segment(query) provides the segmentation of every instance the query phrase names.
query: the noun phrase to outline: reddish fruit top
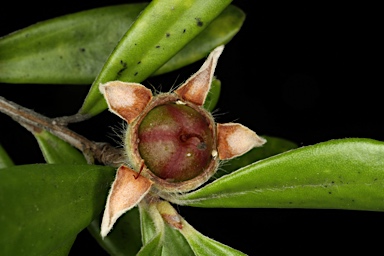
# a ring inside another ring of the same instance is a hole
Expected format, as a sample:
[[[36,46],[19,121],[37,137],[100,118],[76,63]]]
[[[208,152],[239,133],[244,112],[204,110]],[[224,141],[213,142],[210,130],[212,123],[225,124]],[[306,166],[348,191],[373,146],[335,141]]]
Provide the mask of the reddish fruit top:
[[[174,103],[170,103],[154,107],[141,122],[138,133],[139,141],[139,151],[141,156],[150,170],[158,177],[169,181],[176,182],[189,180],[204,172],[211,160],[214,141],[212,129],[204,116],[197,111],[190,107],[185,105],[178,105]]]

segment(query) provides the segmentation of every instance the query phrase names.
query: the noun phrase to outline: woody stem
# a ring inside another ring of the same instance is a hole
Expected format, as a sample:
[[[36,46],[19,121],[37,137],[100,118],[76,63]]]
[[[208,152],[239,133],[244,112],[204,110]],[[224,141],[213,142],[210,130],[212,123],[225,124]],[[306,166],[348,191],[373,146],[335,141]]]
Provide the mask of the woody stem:
[[[37,132],[40,130],[46,130],[76,148],[80,150],[91,163],[95,160],[105,165],[118,166],[121,164],[123,155],[121,151],[111,146],[110,144],[106,143],[93,142],[71,130],[64,125],[57,123],[55,120],[42,115],[8,100],[0,96],[0,112],[1,112],[9,116],[14,120],[32,132]]]

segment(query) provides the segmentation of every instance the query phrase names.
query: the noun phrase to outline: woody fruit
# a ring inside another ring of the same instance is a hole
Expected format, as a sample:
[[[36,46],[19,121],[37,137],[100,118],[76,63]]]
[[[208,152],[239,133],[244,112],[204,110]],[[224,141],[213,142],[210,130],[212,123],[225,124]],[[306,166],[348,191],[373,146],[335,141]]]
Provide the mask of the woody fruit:
[[[216,124],[211,114],[204,109],[203,105],[209,91],[217,61],[224,47],[220,46],[213,50],[201,68],[183,84],[171,93],[163,93],[153,96],[151,91],[139,83],[130,83],[119,81],[113,81],[100,85],[100,91],[104,96],[108,104],[109,110],[123,119],[129,124],[124,139],[124,145],[128,163],[119,167],[108,197],[101,226],[101,236],[106,236],[121,215],[139,203],[144,197],[157,198],[177,197],[180,192],[187,192],[195,189],[207,182],[217,170],[220,160],[227,160],[242,155],[254,147],[263,145],[266,141],[248,128],[237,123]]]
[[[212,158],[212,152],[214,144],[214,132],[207,118],[190,106],[173,103],[169,103],[155,107],[149,112],[143,120],[139,127],[138,135],[139,139],[139,152],[147,167],[157,176],[162,179],[175,182],[188,180],[197,176],[205,170]]]

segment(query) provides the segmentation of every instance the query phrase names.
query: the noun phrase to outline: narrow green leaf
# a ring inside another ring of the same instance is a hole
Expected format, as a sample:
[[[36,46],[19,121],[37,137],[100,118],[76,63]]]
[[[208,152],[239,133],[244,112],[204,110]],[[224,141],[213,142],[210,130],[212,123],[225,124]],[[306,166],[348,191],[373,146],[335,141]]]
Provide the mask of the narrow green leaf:
[[[384,211],[384,142],[367,139],[343,139],[341,140],[334,140],[294,150],[254,163],[228,175],[222,177],[202,188],[194,192],[180,196],[176,203],[193,206],[204,207],[232,207],[303,208],[342,209],[379,211]]]
[[[140,218],[142,239],[143,246],[137,255],[141,255],[144,256],[149,255],[162,256],[163,246],[164,224],[162,219],[154,204],[148,204],[144,201],[138,205],[140,214]]]
[[[215,255],[238,256],[244,256],[245,254],[228,246],[218,242],[212,239],[205,236],[193,228],[190,224],[183,220],[183,227],[180,231],[184,236],[188,242],[193,251],[195,256]]]
[[[174,256],[172,255],[187,256],[194,255],[194,253],[192,249],[185,238],[184,237],[180,232],[180,231],[175,229],[171,227],[167,224],[165,223],[164,233],[163,246],[163,256]]]
[[[137,256],[149,256],[147,255],[156,256],[162,256],[162,233],[160,232],[152,238],[149,242],[144,245],[138,253]]]
[[[147,4],[139,3],[106,7],[94,9],[67,15],[41,22],[6,36],[0,39],[0,82],[13,83],[67,84],[90,84],[95,78],[119,40]]]
[[[0,82],[13,83],[69,84],[91,84],[103,66],[109,55],[140,12],[146,7],[147,3],[138,3],[104,7],[67,15],[41,22],[1,38],[0,40]],[[152,75],[157,75],[172,71],[206,57],[209,52],[216,47],[228,43],[241,27],[246,15],[238,8],[234,6],[228,6],[208,27]]]
[[[9,156],[5,150],[0,143],[0,169],[13,166],[14,164],[12,160]]]
[[[146,205],[140,204],[139,203],[140,217],[141,228],[142,240],[142,244],[146,244],[158,234],[160,228],[161,230],[163,225],[156,224],[154,220],[160,219],[159,218],[159,217],[155,218],[151,216],[150,210],[148,209]]]
[[[175,255],[184,256],[194,255],[189,245],[181,233],[177,230],[169,226],[163,219],[161,215],[156,207],[156,202],[149,205],[143,203],[139,204],[142,229],[143,247],[138,255],[152,255],[171,256]]]
[[[63,164],[85,164],[87,163],[82,153],[77,150],[67,143],[48,132],[43,130],[39,132],[34,132],[34,135],[38,142],[40,148],[47,163],[56,164],[62,163]]]
[[[219,99],[221,90],[221,81],[215,78],[212,80],[211,87],[204,103],[204,108],[209,111],[213,111]]]
[[[164,220],[158,209],[162,208],[162,214],[168,215],[178,216],[175,210],[168,202],[164,202],[170,207],[170,211],[166,207],[156,208],[157,201],[149,204],[143,203],[139,204],[142,223],[143,238],[147,239],[148,241],[143,240],[144,245],[138,255],[149,255],[170,256],[177,255],[181,256],[200,255],[244,255],[244,254],[230,247],[215,241],[209,238],[204,236],[187,223],[184,219],[179,216],[182,225],[176,229],[166,222]],[[149,231],[150,235],[144,233]]]
[[[75,236],[91,222],[102,211],[110,185],[114,178],[115,171],[112,167],[89,165],[71,165],[37,164],[33,165],[18,166],[7,168],[0,172],[0,205],[4,206],[0,213],[0,255],[43,255],[53,251]]]
[[[215,180],[216,179],[226,174],[228,174],[238,169],[253,163],[259,160],[264,159],[271,156],[282,153],[289,150],[297,148],[297,144],[294,143],[288,140],[276,137],[268,136],[261,136],[268,141],[262,147],[258,147],[251,150],[245,154],[239,157],[230,160],[222,164],[220,168],[214,176]]]
[[[103,239],[101,238],[100,233],[100,224],[101,226],[100,218],[96,218],[88,227],[88,229],[92,235],[98,242],[110,255],[121,256],[132,256],[136,255],[142,246],[140,228],[140,219],[139,212],[137,206],[129,211],[119,218],[115,224],[113,230]]]
[[[245,19],[245,13],[237,7],[233,5],[229,5],[220,15],[209,24],[210,25],[191,41],[181,50],[152,75],[157,75],[169,72],[187,65],[204,58],[216,47],[227,43],[235,36],[242,26]]]
[[[162,66],[188,43],[206,28],[210,22],[220,14],[229,4],[232,0],[214,0],[210,1],[202,0],[154,0],[147,6],[120,41],[117,46],[108,59],[92,86],[79,113],[84,114],[95,115],[106,109],[107,105],[103,97],[99,91],[99,84],[114,80],[118,80],[130,82],[141,82]]]

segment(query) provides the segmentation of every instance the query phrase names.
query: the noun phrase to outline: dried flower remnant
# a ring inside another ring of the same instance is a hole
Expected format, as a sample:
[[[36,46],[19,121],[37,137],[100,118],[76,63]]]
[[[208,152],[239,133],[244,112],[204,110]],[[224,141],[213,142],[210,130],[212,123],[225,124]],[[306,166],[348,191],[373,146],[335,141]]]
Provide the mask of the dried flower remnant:
[[[136,172],[126,166],[122,166],[118,169],[116,177],[107,200],[106,209],[103,216],[101,232],[102,237],[105,237],[116,221],[120,216],[140,202],[143,197],[148,193],[151,186],[152,182],[142,176],[136,177]],[[136,193],[132,193],[133,190]]]
[[[223,50],[224,46],[220,46],[213,50],[201,68],[183,84],[173,92],[153,96],[150,90],[140,84],[117,81],[113,81],[100,85],[100,90],[108,104],[109,110],[123,119],[129,124],[125,137],[125,148],[127,156],[127,163],[130,167],[123,165],[119,169],[109,194],[101,227],[102,237],[106,236],[119,216],[133,207],[149,192],[152,197],[162,193],[188,192],[200,186],[208,180],[216,171],[220,160],[230,159],[241,155],[253,148],[264,144],[265,140],[248,128],[240,124],[233,123],[223,124],[216,124],[211,114],[202,107],[210,88],[217,61]]]

